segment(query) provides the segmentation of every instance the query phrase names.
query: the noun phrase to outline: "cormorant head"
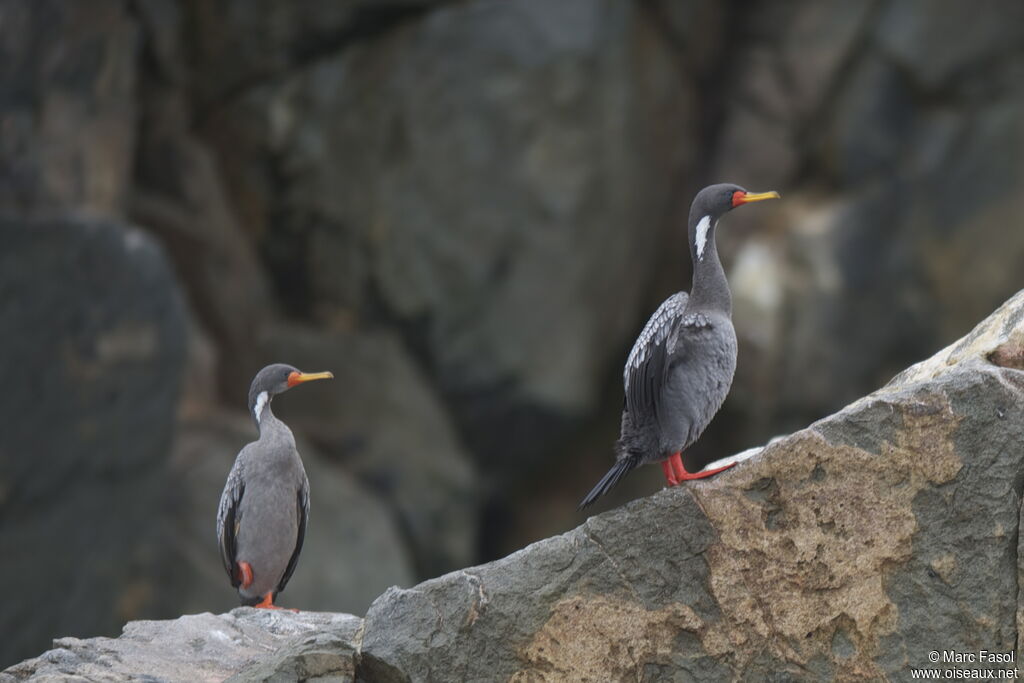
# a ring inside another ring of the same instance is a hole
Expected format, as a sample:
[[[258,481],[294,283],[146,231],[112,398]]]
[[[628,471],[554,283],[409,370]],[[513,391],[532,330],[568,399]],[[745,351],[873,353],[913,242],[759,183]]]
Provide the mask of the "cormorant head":
[[[691,245],[695,259],[702,260],[709,237],[720,217],[734,208],[743,204],[781,197],[778,192],[752,193],[737,185],[725,183],[707,186],[697,194],[692,204],[689,219]]]
[[[250,387],[248,399],[249,410],[258,425],[265,408],[274,396],[302,383],[315,380],[333,378],[332,372],[304,373],[296,368],[286,364],[273,364],[265,367],[257,373]]]
[[[708,186],[701,190],[694,199],[693,208],[699,214],[698,219],[704,216],[709,216],[713,221],[729,211],[743,204],[781,197],[779,193],[774,191],[759,193],[752,193],[735,184],[723,183]]]

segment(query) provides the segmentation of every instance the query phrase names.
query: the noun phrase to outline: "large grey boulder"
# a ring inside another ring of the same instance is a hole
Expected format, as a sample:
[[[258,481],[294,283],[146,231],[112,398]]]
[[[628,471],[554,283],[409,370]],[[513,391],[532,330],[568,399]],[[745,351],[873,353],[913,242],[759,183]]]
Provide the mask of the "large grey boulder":
[[[43,681],[107,681],[138,680],[183,683],[202,681],[271,681],[328,680],[334,683],[354,681],[354,643],[362,620],[352,615],[308,612],[298,614],[239,608],[228,614],[216,615],[204,613],[167,621],[139,621],[128,624],[119,639],[97,638],[86,640],[63,638],[54,641],[54,649],[35,659],[24,662],[0,673],[0,683],[28,680]]]
[[[222,617],[184,617],[177,622],[132,624],[120,640],[58,641],[56,650],[7,670],[4,681],[41,680],[58,665],[68,675],[94,671],[93,659],[122,672],[143,668],[157,680],[180,680],[179,663],[207,650],[208,635],[158,657],[137,633],[162,629],[173,644],[198,623],[244,621],[287,634],[262,641],[266,654],[252,659],[242,639],[225,656],[240,680],[330,675],[376,683],[417,681],[800,680],[906,680],[912,669],[932,669],[931,651],[1010,653],[1020,649],[1018,584],[1024,572],[1018,542],[1024,457],[1024,290],[962,340],[901,374],[886,386],[829,417],[752,453],[736,468],[716,478],[668,490],[592,518],[573,531],[533,544],[499,561],[445,575],[409,589],[391,588],[374,602],[363,621],[342,615],[254,615],[247,608]],[[940,669],[980,667],[939,662]]]
[[[834,415],[767,446],[757,456],[716,479],[665,491],[589,520],[575,531],[534,544],[503,560],[383,595],[366,615],[360,668],[374,681],[473,680],[712,680],[827,679],[836,677],[905,679],[911,667],[928,668],[930,650],[1007,652],[1018,647],[1018,545],[1024,436],[1024,298],[1021,292],[961,342]]]
[[[0,382],[9,389],[0,393],[0,412],[8,417],[0,431],[0,584],[9,587],[0,616],[0,661],[14,661],[40,649],[57,633],[80,635],[115,631],[125,620],[138,616],[147,598],[138,581],[161,551],[154,532],[167,489],[161,475],[170,449],[184,358],[184,317],[181,293],[162,251],[147,234],[115,222],[79,218],[21,219],[0,215],[0,356]],[[40,604],[60,604],[59,609],[39,609]]]

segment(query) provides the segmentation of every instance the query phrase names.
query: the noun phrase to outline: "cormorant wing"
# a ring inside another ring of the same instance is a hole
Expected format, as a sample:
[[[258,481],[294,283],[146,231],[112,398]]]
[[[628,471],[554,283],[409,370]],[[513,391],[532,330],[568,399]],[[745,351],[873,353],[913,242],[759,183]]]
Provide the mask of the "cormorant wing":
[[[216,527],[217,536],[219,543],[222,563],[231,580],[233,588],[241,584],[241,578],[234,572],[237,548],[236,537],[240,520],[239,507],[245,490],[242,459],[240,456],[235,462],[228,476],[219,504]]]
[[[287,566],[277,588],[277,592],[282,592],[290,579],[296,567],[303,544],[309,515],[310,503],[308,478],[303,467],[301,481],[297,496],[298,530],[296,544]]]
[[[681,315],[674,320],[671,332],[667,342],[667,351],[663,369],[662,382],[658,387],[664,391],[659,395],[654,407],[659,427],[664,435],[669,437],[673,435],[692,441],[697,435],[689,433],[692,427],[692,411],[700,406],[702,402],[699,396],[694,396],[689,377],[682,380],[684,386],[679,386],[680,379],[673,370],[685,365],[694,358],[688,351],[695,337],[704,333],[709,328],[713,327],[713,323],[704,313],[694,312]],[[680,433],[680,429],[686,430]]]
[[[624,370],[624,380],[626,409],[635,425],[642,424],[652,416],[657,418],[659,399],[672,356],[677,351],[678,327],[688,300],[687,292],[678,292],[664,301],[650,318],[637,339],[628,357]]]

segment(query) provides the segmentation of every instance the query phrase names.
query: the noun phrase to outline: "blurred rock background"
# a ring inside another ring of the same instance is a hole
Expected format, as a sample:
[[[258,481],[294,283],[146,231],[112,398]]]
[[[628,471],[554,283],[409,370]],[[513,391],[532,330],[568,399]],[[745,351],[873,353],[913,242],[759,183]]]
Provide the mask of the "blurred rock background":
[[[335,373],[337,380],[287,395],[276,408],[298,436],[313,488],[310,536],[283,602],[300,608],[362,612],[382,590],[488,559],[579,523],[575,505],[610,464],[621,402],[621,365],[636,333],[660,299],[690,283],[684,236],[688,204],[699,187],[718,180],[782,192],[784,200],[731,215],[719,243],[733,288],[740,357],[737,380],[724,409],[696,448],[725,456],[825,415],[959,336],[1024,284],[1024,5],[1016,0],[765,1],[663,0],[307,0],[0,0],[0,408],[0,583],[5,587],[0,666],[39,653],[54,636],[114,634],[125,620],[229,609],[236,602],[217,557],[212,525],[220,489],[237,449],[256,435],[244,405],[254,371],[274,360]],[[625,481],[603,507],[658,489],[662,475],[654,467]]]

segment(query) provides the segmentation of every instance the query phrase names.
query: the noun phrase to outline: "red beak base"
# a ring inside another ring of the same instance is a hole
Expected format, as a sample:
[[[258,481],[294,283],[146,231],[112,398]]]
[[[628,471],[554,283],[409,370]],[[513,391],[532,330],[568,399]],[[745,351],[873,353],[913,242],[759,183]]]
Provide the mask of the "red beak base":
[[[333,374],[329,372],[310,373],[292,372],[288,375],[287,386],[290,388],[309,381],[333,378]]]

